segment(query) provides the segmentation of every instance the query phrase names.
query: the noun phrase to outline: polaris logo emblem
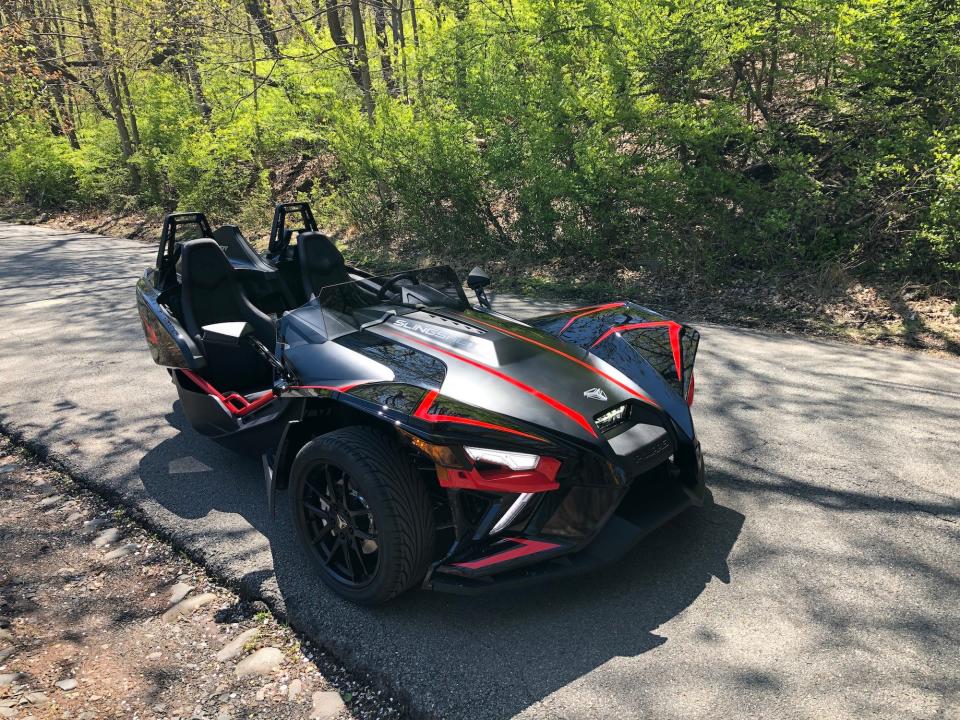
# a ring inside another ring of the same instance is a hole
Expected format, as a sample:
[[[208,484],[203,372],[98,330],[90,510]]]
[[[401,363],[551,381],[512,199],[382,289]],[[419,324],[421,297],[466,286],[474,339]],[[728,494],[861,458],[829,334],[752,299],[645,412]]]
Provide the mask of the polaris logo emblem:
[[[604,391],[600,388],[596,387],[587,390],[583,392],[584,397],[604,402],[608,400],[608,397]]]

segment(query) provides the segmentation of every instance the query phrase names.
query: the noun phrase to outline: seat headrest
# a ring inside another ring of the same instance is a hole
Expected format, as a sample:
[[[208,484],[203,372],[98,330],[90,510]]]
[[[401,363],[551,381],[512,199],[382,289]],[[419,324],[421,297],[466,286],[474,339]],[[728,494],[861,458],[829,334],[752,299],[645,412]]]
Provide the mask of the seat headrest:
[[[314,231],[308,231],[300,234],[297,240],[300,256],[301,264],[303,268],[313,272],[328,274],[344,267],[345,263],[343,256],[330,239],[322,233]]]
[[[221,247],[214,239],[202,238],[182,243],[181,266],[183,284],[206,288],[213,288],[218,286],[233,273],[233,269]]]

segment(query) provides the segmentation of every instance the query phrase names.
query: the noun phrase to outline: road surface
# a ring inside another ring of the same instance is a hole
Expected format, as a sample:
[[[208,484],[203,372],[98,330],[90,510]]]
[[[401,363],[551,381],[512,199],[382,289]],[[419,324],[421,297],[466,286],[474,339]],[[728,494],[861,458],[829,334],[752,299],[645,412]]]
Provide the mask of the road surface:
[[[336,598],[315,579],[297,548],[285,498],[273,523],[266,513],[259,467],[218,447],[186,427],[167,374],[151,362],[134,306],[134,282],[156,251],[140,242],[0,223],[0,426],[37,444],[86,481],[122,497],[220,574],[267,598],[297,626],[358,670],[371,672],[421,716],[451,718],[719,718],[960,717],[960,362],[905,352],[873,349],[722,326],[702,326],[695,413],[715,503],[676,518],[607,571],[520,594],[469,599],[416,591],[385,607],[362,610]],[[500,298],[498,308],[530,312],[514,300]]]

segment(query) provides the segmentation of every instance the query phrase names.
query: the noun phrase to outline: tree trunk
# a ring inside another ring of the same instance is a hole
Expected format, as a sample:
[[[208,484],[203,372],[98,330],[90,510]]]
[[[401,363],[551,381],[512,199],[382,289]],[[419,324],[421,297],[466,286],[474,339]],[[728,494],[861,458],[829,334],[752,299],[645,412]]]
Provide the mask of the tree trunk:
[[[67,138],[71,148],[76,150],[80,148],[75,125],[70,108],[67,103],[64,96],[63,89],[58,80],[51,87],[55,102],[59,112],[60,118],[60,129]]]
[[[401,71],[402,77],[401,81],[405,97],[409,100],[409,89],[406,52],[403,13],[403,4],[404,0],[391,0],[391,25],[393,37],[394,64],[399,57],[401,64]]]
[[[248,20],[248,35],[250,55],[252,90],[252,96],[254,107],[254,129],[256,144],[256,156],[258,164],[262,148],[262,140],[259,122],[259,96],[258,94],[259,82],[256,63],[256,49],[254,44],[252,32],[250,32],[249,19]]]
[[[771,40],[770,61],[765,92],[765,102],[769,104],[773,101],[776,77],[779,71],[779,38],[782,13],[782,9],[780,1],[776,0],[774,12],[774,34]]]
[[[388,93],[391,97],[397,97],[398,93],[394,76],[386,28],[387,22],[385,0],[372,0],[376,38],[379,52],[380,63],[382,74]]]
[[[201,82],[198,67],[191,53],[186,59],[184,65],[185,73],[191,93],[198,110],[205,121],[209,122],[211,115],[211,108],[205,96]]]
[[[340,48],[351,76],[358,88],[363,89],[363,82],[357,62],[355,48],[348,42],[341,20],[338,5],[338,0],[326,0],[326,14],[331,37],[337,47]]]
[[[55,102],[59,108],[62,122],[61,126],[72,148],[80,149],[77,133],[76,117],[73,105],[65,95],[63,76],[58,74],[56,81],[52,86]],[[58,56],[62,59],[66,56],[65,31],[60,9],[55,0],[51,0],[47,5],[47,12],[52,21],[50,28],[54,34]]]
[[[295,10],[288,0],[281,0],[285,10],[290,20],[292,27],[308,46],[315,45],[314,41],[303,27],[303,23],[297,15]]]
[[[269,20],[264,12],[259,0],[244,0],[244,5],[248,14],[257,27],[265,45],[273,58],[279,58],[279,42],[276,34]]]
[[[139,192],[140,186],[140,178],[138,168],[130,162],[134,150],[124,116],[120,93],[113,79],[111,69],[108,64],[101,39],[99,27],[97,26],[90,0],[79,0],[84,16],[82,27],[87,28],[88,44],[91,52],[103,71],[103,79],[104,85],[117,128],[122,158],[129,171],[133,193]]]
[[[62,76],[55,68],[54,61],[61,62],[64,55],[63,33],[60,27],[55,27],[51,21],[55,16],[56,10],[43,5],[30,4],[29,8],[32,14],[30,26],[36,62],[44,72],[43,81],[49,94],[45,97],[44,102],[50,118],[51,131],[55,136],[66,137],[74,150],[80,148],[71,114],[64,97]],[[50,36],[54,36],[55,42],[50,42]]]
[[[417,89],[418,93],[422,98],[423,80],[422,67],[420,62],[419,53],[420,44],[419,39],[419,31],[416,10],[416,0],[410,0],[410,6],[411,24],[413,35],[413,43],[415,56],[417,67]]]
[[[121,67],[117,74],[119,84],[126,104],[130,125],[131,138],[134,146],[139,146],[141,143],[140,137],[133,100],[127,82],[125,71]]]
[[[464,30],[462,24],[468,15],[469,9],[469,0],[461,0],[454,4],[454,14],[457,21],[456,31],[454,37],[454,61],[455,83],[457,103],[459,107],[463,108],[467,90],[467,60],[464,50]]]
[[[374,103],[372,95],[372,91],[364,23],[359,0],[350,0],[350,6],[354,36],[354,44],[356,48],[356,59],[360,80],[360,87],[363,95],[362,104],[371,125],[374,121]]]

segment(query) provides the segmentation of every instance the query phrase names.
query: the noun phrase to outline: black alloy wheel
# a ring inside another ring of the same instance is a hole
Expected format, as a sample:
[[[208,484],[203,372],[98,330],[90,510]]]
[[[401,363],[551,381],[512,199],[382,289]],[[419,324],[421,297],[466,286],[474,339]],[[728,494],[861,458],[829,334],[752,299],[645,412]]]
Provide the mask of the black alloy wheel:
[[[417,585],[423,580],[433,558],[435,528],[432,509],[424,482],[409,459],[391,436],[373,427],[351,426],[322,435],[306,443],[297,454],[290,471],[290,495],[298,537],[324,583],[344,598],[362,604],[379,604]]]
[[[375,519],[366,501],[351,483],[350,476],[341,468],[329,464],[318,466],[306,479],[302,502],[310,545],[319,553],[326,568],[345,584],[358,587],[370,581],[377,571],[380,560]]]

